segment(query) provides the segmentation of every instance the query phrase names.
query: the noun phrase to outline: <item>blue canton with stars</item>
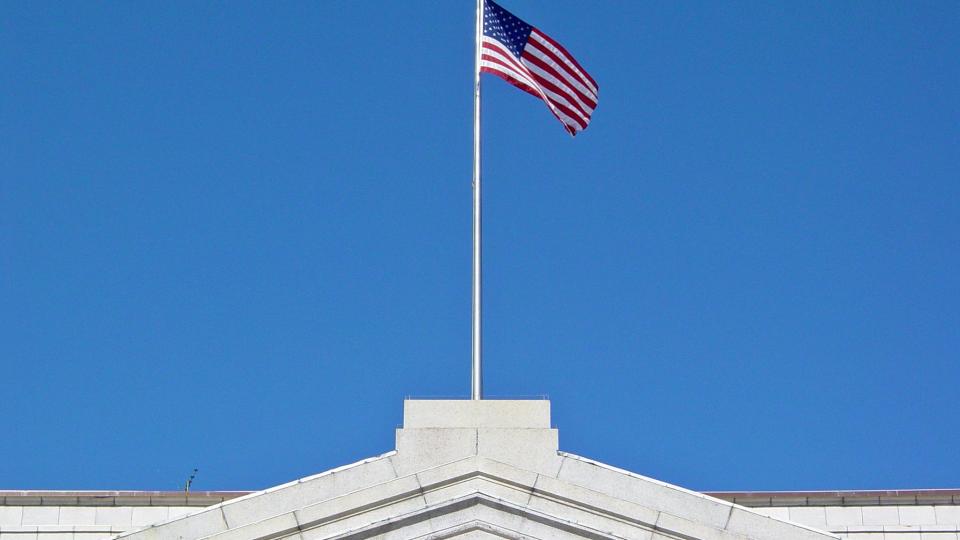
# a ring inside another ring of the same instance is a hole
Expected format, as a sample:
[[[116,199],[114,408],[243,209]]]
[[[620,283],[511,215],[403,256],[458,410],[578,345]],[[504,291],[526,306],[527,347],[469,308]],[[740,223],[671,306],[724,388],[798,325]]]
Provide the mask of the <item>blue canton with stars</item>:
[[[485,0],[484,5],[483,32],[484,36],[495,39],[504,45],[515,57],[520,58],[533,27],[515,16],[491,0]]]

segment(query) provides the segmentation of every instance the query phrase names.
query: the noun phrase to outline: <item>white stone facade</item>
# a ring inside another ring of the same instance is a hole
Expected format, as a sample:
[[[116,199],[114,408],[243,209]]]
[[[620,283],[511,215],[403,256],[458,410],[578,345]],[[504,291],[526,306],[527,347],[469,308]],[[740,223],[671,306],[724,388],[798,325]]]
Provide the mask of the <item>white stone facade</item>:
[[[75,492],[53,491],[0,491],[0,540],[100,540],[150,525],[175,519],[244,494],[231,492],[197,492],[187,497],[182,492],[108,492],[86,491]]]
[[[717,493],[713,495],[754,509],[769,516],[801,523],[855,540],[960,540],[960,490],[913,490],[905,491],[774,493]]]
[[[785,493],[698,493],[558,451],[558,432],[550,426],[549,401],[406,401],[403,428],[398,430],[396,451],[262,491],[250,493],[198,493],[118,492],[0,492],[0,540],[95,540],[114,537],[132,540],[187,539],[233,540],[276,539],[302,540],[325,539],[362,540],[518,538],[523,539],[564,539],[819,540],[843,537],[859,540],[960,540],[960,491]]]
[[[129,492],[105,506],[104,500],[114,496],[99,492],[77,492],[69,496],[61,492],[30,492],[0,492],[0,540],[101,540],[150,525],[176,519],[216,503],[241,496],[248,493],[218,492],[195,494],[190,497],[189,507],[182,493]],[[929,490],[887,499],[882,506],[879,502],[866,505],[856,500],[869,493],[857,492],[852,502],[836,492],[816,492],[808,494],[815,504],[798,506],[797,494],[765,493],[740,494],[747,498],[738,501],[765,515],[804,524],[855,540],[960,540],[960,491]],[[731,493],[712,494],[726,500],[735,500]],[[877,499],[888,492],[874,492]]]

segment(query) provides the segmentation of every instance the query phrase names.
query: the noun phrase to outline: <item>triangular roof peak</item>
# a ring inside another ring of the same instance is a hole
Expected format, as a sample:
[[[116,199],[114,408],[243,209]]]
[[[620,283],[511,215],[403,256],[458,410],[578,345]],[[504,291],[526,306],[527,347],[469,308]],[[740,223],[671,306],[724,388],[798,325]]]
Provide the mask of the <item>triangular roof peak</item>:
[[[404,426],[397,430],[397,448],[392,452],[213,506],[179,519],[122,535],[131,540],[164,539],[256,540],[276,539],[299,540],[325,539],[362,540],[469,538],[541,538],[733,540],[743,539],[824,540],[836,538],[828,533],[767,517],[734,504],[559,451],[557,430],[551,428],[549,400],[407,400],[404,405]]]

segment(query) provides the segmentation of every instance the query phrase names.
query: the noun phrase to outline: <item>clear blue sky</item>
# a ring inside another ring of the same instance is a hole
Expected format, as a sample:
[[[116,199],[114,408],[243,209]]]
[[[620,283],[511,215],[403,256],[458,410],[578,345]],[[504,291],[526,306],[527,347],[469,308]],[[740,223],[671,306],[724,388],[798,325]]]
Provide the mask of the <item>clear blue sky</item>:
[[[0,489],[178,489],[193,467],[200,468],[194,489],[259,489],[392,449],[404,396],[465,396],[469,393],[472,0],[419,2],[2,2],[0,15]],[[960,487],[960,36],[958,2],[600,2],[504,0],[504,6],[564,43],[600,83],[600,104],[589,130],[573,140],[537,100],[492,77],[485,78],[486,389],[491,396],[550,395],[563,449],[694,489],[819,489]]]

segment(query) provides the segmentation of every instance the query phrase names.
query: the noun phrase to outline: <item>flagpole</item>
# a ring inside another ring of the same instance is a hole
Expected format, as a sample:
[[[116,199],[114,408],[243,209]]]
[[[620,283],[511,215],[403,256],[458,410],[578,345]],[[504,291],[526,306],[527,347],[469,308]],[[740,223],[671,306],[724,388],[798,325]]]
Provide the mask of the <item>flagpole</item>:
[[[481,330],[482,326],[481,311],[482,296],[481,291],[481,257],[482,253],[481,244],[481,103],[480,69],[483,13],[483,0],[477,0],[476,9],[475,48],[474,108],[473,183],[473,270],[472,293],[472,365],[471,400],[482,400],[482,345]]]

